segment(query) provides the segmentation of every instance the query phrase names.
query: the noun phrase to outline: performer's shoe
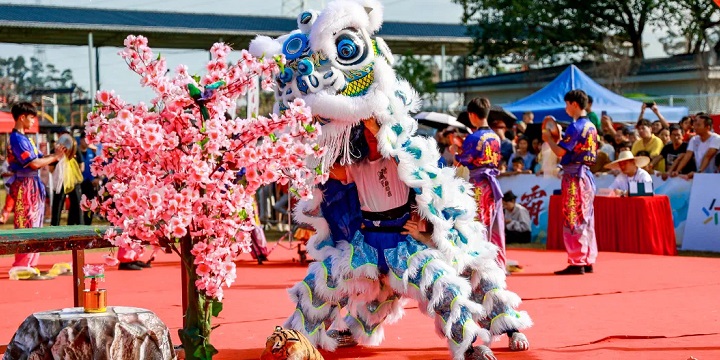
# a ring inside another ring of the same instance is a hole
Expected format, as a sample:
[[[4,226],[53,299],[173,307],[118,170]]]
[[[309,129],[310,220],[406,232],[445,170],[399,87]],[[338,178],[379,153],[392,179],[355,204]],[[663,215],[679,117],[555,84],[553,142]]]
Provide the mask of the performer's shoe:
[[[16,267],[12,267],[9,271],[9,280],[50,280],[56,277],[40,272],[37,268],[31,267],[23,267],[20,266]]]
[[[126,263],[120,263],[118,267],[118,270],[140,270],[144,269],[133,262],[128,262]]]
[[[484,345],[479,346],[471,347],[465,352],[465,360],[497,360],[492,350],[488,347]]]
[[[568,265],[565,269],[558,271],[554,272],[554,274],[559,275],[581,275],[585,274],[585,271],[584,266],[580,265]]]
[[[329,330],[327,333],[328,336],[336,340],[338,344],[338,347],[353,347],[358,345],[357,341],[354,339],[350,330],[344,330],[340,331],[336,330]]]
[[[587,273],[592,273],[594,272],[593,265],[585,265],[584,268],[584,272]]]
[[[518,332],[514,332],[509,340],[509,349],[512,351],[527,351],[529,348],[529,342],[526,336],[522,333]]]
[[[68,263],[57,263],[53,265],[53,266],[47,273],[47,275],[54,276],[72,276],[72,266]]]
[[[133,261],[135,262],[131,262],[139,267],[144,268],[150,268],[152,267],[150,263],[145,262],[141,261]]]

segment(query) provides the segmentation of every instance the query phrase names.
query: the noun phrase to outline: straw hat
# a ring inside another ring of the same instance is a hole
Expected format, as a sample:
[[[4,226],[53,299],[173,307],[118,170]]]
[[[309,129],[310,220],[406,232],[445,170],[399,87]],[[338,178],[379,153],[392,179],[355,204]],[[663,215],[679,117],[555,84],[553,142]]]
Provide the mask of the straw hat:
[[[631,151],[624,150],[620,153],[616,160],[612,162],[605,165],[605,168],[613,170],[620,170],[619,163],[626,161],[634,160],[637,167],[641,168],[647,166],[650,162],[650,158],[645,156],[641,156],[635,157]]]

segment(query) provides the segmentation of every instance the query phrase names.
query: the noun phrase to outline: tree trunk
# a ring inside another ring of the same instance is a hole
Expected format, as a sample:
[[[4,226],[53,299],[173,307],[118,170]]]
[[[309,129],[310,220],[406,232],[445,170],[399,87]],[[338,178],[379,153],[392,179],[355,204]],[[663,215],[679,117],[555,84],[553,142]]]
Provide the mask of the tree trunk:
[[[195,282],[197,280],[196,269],[196,265],[194,265],[194,257],[191,252],[193,245],[192,240],[188,234],[181,241],[181,250],[182,264],[188,280],[186,285],[187,297],[187,308],[185,314],[184,328],[179,329],[179,334],[187,360],[209,360],[217,352],[210,342],[212,304],[212,300],[208,299],[202,294],[198,292]]]

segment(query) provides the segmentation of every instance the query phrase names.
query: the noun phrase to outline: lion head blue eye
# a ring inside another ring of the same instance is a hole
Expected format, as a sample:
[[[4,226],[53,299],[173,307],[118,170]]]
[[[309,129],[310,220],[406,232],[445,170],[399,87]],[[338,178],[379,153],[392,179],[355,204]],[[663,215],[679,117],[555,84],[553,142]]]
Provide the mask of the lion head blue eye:
[[[368,57],[368,49],[369,47],[366,39],[361,32],[353,28],[348,28],[340,31],[335,40],[337,54],[336,61],[342,65],[353,66],[361,63]]]
[[[300,60],[297,65],[297,69],[299,73],[303,75],[307,75],[311,74],[314,70],[314,67],[313,62],[306,58],[301,60]]]
[[[307,36],[303,34],[299,33],[300,34],[294,34],[288,37],[284,42],[282,51],[285,56],[287,60],[293,60],[301,56],[304,50],[306,49],[308,42]]]
[[[300,15],[300,22],[303,24],[308,24],[312,18],[313,16],[314,15],[310,12],[306,12],[308,11],[304,12]]]
[[[283,72],[280,73],[278,77],[280,81],[287,83],[291,81],[294,75],[293,70],[288,67],[285,67],[283,71]]]
[[[356,55],[358,50],[356,44],[351,40],[347,39],[343,39],[337,44],[337,49],[339,57],[343,59],[351,59]]]

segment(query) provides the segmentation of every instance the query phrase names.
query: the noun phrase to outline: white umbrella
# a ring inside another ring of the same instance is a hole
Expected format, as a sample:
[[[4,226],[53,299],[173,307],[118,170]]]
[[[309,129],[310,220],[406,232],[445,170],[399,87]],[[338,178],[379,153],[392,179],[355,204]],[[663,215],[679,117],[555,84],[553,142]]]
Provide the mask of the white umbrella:
[[[467,127],[463,124],[457,121],[456,117],[447,114],[435,112],[421,112],[413,117],[421,124],[437,129],[442,129],[451,126],[463,130],[467,130]]]

